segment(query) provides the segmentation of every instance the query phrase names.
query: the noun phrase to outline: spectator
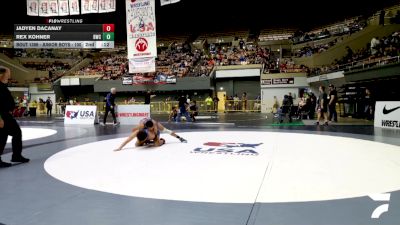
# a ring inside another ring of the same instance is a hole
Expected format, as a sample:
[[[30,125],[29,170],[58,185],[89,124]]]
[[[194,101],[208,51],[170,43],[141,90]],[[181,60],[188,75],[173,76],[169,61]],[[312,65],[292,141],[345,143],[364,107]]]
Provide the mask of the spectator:
[[[352,49],[348,46],[346,46],[346,52],[347,52],[345,57],[349,60],[351,60],[353,58],[353,54],[354,54]]]
[[[288,115],[289,119],[289,122],[292,122],[291,111],[291,106],[290,102],[289,97],[288,95],[284,95],[284,98],[282,102],[282,105],[278,111],[278,116],[280,123],[283,123],[283,117],[287,115]]]
[[[261,96],[259,93],[255,99],[255,104],[254,102],[253,110],[260,110],[261,106]]]
[[[216,94],[213,99],[213,104],[215,113],[217,113],[218,109],[218,104],[220,100],[219,99]]]
[[[169,122],[173,121],[175,122],[177,121],[178,111],[176,107],[174,107],[176,106],[172,107],[172,109],[169,115],[168,123]]]
[[[64,101],[62,97],[60,97],[59,100],[58,104],[59,104],[61,110],[61,114],[64,115],[65,113],[66,106],[66,102]]]
[[[198,107],[195,100],[193,100],[189,107],[190,111],[190,116],[192,119],[194,123],[196,120],[196,118],[194,117],[198,116]]]
[[[247,110],[247,99],[248,101],[247,97],[247,93],[245,92],[243,92],[241,100],[242,102],[242,109],[243,111]]]
[[[329,101],[328,105],[329,115],[328,120],[331,121],[337,122],[338,121],[337,118],[336,106],[337,100],[337,93],[336,89],[333,84],[330,84],[329,87],[329,92],[330,90],[328,97],[328,101]]]
[[[319,88],[320,93],[319,97],[317,101],[317,106],[318,118],[316,124],[317,125],[319,125],[321,120],[322,119],[323,119],[325,123],[323,124],[328,125],[328,121],[327,108],[328,104],[327,95],[325,92],[325,87],[321,85]]]
[[[132,104],[136,102],[135,98],[133,97],[131,97],[128,101],[129,104]]]
[[[179,109],[177,119],[176,121],[179,122],[181,121],[181,117],[184,116],[185,116],[187,122],[191,122],[191,119],[187,110],[188,106],[187,99],[184,94],[178,99],[179,105]]]
[[[45,110],[45,103],[43,99],[41,98],[39,98],[39,112],[40,114],[44,114]]]
[[[279,107],[279,103],[277,98],[278,97],[274,96],[272,109],[272,113],[275,113],[273,114],[277,113]]]
[[[240,39],[239,44],[240,49],[244,49],[244,45],[246,43],[242,40],[244,39]]]
[[[51,117],[52,115],[52,109],[53,105],[52,101],[50,97],[48,97],[46,101],[47,115],[47,116]]]
[[[289,91],[288,96],[289,105],[293,106],[294,105],[292,93],[290,92]]]
[[[375,37],[371,39],[371,53],[372,55],[376,55],[378,53],[380,42],[378,37]]]
[[[37,106],[37,102],[35,99],[33,102],[32,100],[29,104],[29,115],[32,117],[36,117]]]
[[[235,94],[235,96],[233,98],[234,106],[234,110],[239,110],[239,102],[240,100],[237,94]]]
[[[315,95],[313,95],[315,94],[311,92],[310,95],[310,108],[309,117],[310,119],[314,119],[315,115],[315,111],[317,103],[317,100]]]
[[[149,90],[148,90],[145,95],[145,100],[144,104],[149,104],[151,103],[151,99],[155,97],[157,95],[151,94],[153,93]]]
[[[385,22],[384,20],[385,18],[385,11],[383,10],[381,10],[379,16],[379,25],[384,26]]]
[[[370,90],[368,88],[365,90],[364,103],[365,107],[364,112],[365,118],[368,120],[373,120],[374,116],[374,112],[375,100],[374,100]]]
[[[209,96],[205,99],[206,106],[206,110],[208,111],[211,111],[212,107],[213,99],[212,100],[211,95]]]

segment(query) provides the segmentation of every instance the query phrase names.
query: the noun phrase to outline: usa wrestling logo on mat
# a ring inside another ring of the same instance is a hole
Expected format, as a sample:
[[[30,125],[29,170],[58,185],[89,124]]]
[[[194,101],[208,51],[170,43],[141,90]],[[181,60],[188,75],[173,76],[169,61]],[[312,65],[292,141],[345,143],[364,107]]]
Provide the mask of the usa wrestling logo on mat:
[[[203,144],[203,147],[199,147],[194,149],[191,153],[202,154],[215,154],[234,155],[253,156],[257,156],[259,153],[256,151],[259,146],[263,144],[263,143],[254,144],[244,143],[230,143],[212,142],[208,142]]]

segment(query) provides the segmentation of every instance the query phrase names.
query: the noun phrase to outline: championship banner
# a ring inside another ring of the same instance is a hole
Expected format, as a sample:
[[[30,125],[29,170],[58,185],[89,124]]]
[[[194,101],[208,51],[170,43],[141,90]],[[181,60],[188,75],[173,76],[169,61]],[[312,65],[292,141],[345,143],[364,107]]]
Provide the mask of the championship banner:
[[[135,0],[137,1],[126,0],[127,33],[128,59],[135,59],[142,58],[157,57],[156,34],[155,0]]]
[[[32,16],[39,16],[39,0],[27,0],[27,15]]]
[[[115,11],[116,1],[117,0],[99,0],[99,13],[101,13],[114,12]]]
[[[69,14],[72,15],[79,15],[80,13],[79,0],[69,0]]]
[[[133,59],[129,59],[129,73],[145,73],[154,72],[156,69],[156,65],[155,58],[153,57],[149,58],[143,58]]]
[[[180,0],[160,0],[160,2],[161,6],[168,5],[168,4],[172,4],[180,2]]]
[[[86,124],[90,125],[95,123],[97,108],[96,106],[89,106],[71,105],[67,105],[65,110],[64,123],[65,124]]]
[[[59,15],[58,11],[59,9],[58,4],[58,0],[49,0],[49,16],[57,16]]]
[[[47,0],[39,0],[39,16],[41,16],[45,17],[50,16],[49,13],[49,1]]]
[[[130,75],[130,77],[122,77],[122,84],[125,85],[132,85],[133,83],[133,79]]]
[[[132,84],[135,85],[157,85],[172,84],[176,84],[177,81],[176,76],[172,75],[168,76],[167,75],[159,74],[160,75],[152,76],[147,76],[137,75],[133,76]]]
[[[400,130],[400,101],[389,101],[385,102],[376,102],[375,109],[374,127],[387,128]]]
[[[261,81],[261,85],[280,85],[285,84],[289,85],[294,84],[294,78],[274,78],[272,79],[262,79]]]
[[[98,13],[99,4],[98,0],[93,0],[89,3],[91,3],[90,6],[90,13]]]
[[[58,4],[59,8],[58,12],[59,16],[65,16],[69,15],[69,4],[68,0],[58,0]]]
[[[140,121],[144,118],[149,118],[150,116],[150,105],[117,105],[117,111],[118,123],[119,121],[121,125],[138,125]]]
[[[87,14],[92,13],[92,10],[93,0],[81,0],[81,14]],[[96,1],[97,3],[97,0]]]

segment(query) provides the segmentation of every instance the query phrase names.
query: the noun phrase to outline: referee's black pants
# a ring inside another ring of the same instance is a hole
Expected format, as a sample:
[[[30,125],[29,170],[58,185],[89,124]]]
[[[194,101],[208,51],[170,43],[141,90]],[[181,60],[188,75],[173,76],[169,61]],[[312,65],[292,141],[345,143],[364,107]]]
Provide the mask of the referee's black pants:
[[[117,123],[115,113],[115,106],[111,108],[112,107],[106,106],[105,114],[104,116],[103,123],[106,124],[106,120],[109,112],[111,112],[113,119],[114,123]]]
[[[15,119],[10,115],[3,115],[2,118],[4,122],[4,128],[0,128],[0,158],[3,153],[8,137],[8,136],[12,136],[12,142],[13,158],[16,157],[20,157],[22,152],[22,133],[19,125]]]

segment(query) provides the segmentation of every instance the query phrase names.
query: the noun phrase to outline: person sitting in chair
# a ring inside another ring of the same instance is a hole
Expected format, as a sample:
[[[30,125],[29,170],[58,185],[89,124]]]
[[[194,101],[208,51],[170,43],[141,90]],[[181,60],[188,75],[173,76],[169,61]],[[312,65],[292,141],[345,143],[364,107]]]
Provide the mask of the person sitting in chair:
[[[194,117],[198,116],[198,106],[196,105],[196,101],[192,101],[192,102],[189,107],[190,111],[190,117],[191,117],[193,122],[197,121],[196,120],[196,118]]]
[[[283,123],[283,117],[287,114],[289,118],[289,122],[292,122],[291,113],[291,108],[292,106],[288,95],[285,95],[283,101],[282,100],[282,105],[278,111],[279,117],[280,124],[281,123]]]
[[[168,122],[174,121],[175,122],[176,122],[178,114],[178,110],[177,107],[173,106],[171,112],[170,111]]]

